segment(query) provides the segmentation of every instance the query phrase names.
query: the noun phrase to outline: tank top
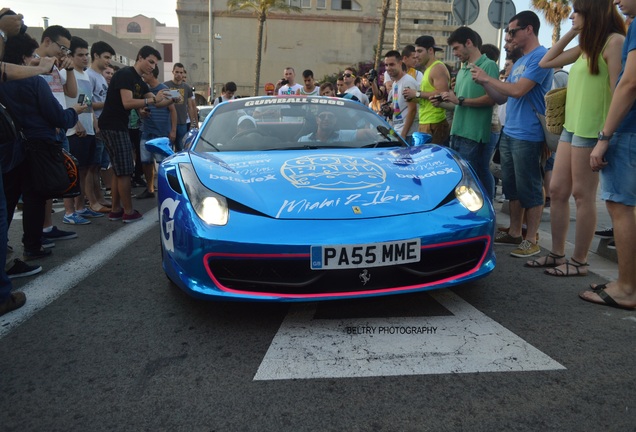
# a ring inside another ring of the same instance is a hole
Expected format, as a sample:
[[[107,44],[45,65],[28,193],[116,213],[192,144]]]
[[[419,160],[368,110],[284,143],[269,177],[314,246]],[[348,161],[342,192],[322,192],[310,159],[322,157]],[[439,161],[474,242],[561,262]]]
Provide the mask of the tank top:
[[[433,106],[427,98],[419,100],[419,124],[435,124],[446,120],[446,110],[442,108]],[[434,92],[435,88],[429,81],[430,72],[436,64],[441,64],[446,67],[441,61],[437,60],[425,70],[423,78],[421,82],[420,90],[423,92]]]
[[[598,60],[599,70],[598,75],[591,75],[586,58],[582,53],[571,68],[569,76],[565,112],[564,128],[575,135],[585,138],[596,138],[604,125],[611,101],[612,95],[610,87],[608,66],[603,57],[604,48],[613,36],[609,36]]]

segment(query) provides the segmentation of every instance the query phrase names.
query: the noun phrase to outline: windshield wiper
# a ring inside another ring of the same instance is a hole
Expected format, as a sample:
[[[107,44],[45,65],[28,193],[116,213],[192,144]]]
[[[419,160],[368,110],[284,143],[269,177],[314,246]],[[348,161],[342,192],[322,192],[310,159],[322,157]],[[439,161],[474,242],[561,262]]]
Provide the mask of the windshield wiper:
[[[212,147],[215,151],[220,152],[220,150],[213,144],[201,136],[201,137],[198,138],[201,140]]]

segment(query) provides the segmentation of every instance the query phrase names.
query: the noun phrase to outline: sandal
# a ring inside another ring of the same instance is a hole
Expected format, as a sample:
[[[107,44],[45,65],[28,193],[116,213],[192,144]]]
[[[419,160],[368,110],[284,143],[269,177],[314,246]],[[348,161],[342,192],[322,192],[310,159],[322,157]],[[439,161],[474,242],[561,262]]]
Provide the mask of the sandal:
[[[566,255],[557,255],[551,252],[550,251],[549,255],[536,259],[526,262],[524,266],[532,268],[544,268],[546,267],[551,268],[559,266],[567,263],[567,261],[561,262],[557,262],[557,260],[564,259]],[[543,262],[539,261],[542,258],[543,258]]]
[[[572,258],[571,259],[572,262],[568,262],[564,263],[565,267],[565,271],[559,268],[559,266],[549,269],[545,270],[544,273],[548,275],[559,277],[580,276],[587,276],[588,272],[582,273],[581,268],[589,266],[588,262],[582,263]],[[570,270],[571,268],[575,269],[571,272]]]
[[[589,287],[591,291],[595,292],[606,289],[607,287],[607,283],[603,284],[591,284]]]

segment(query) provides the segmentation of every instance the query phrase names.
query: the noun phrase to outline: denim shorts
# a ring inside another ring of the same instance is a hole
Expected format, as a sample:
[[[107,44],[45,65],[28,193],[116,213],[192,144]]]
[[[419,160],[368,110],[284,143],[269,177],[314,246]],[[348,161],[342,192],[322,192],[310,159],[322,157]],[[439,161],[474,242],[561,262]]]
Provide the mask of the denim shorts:
[[[164,157],[160,156],[161,155],[156,155],[147,150],[145,145],[146,141],[147,141],[152,139],[156,137],[152,137],[148,138],[141,138],[140,145],[140,159],[143,164],[150,164],[155,162],[159,163],[163,161]]]
[[[541,165],[541,159],[543,142],[528,141],[512,138],[503,131],[500,142],[500,153],[503,189],[506,198],[512,201],[519,200],[522,208],[531,208],[542,205],[544,201],[543,192],[543,183]]]
[[[615,133],[610,141],[609,147],[604,157],[609,164],[600,170],[601,179],[601,199],[623,204],[629,206],[636,206],[636,133]]]
[[[563,128],[562,132],[560,136],[559,141],[570,143],[572,147],[587,148],[593,148],[597,142],[597,138],[587,138],[581,137],[570,132]]]

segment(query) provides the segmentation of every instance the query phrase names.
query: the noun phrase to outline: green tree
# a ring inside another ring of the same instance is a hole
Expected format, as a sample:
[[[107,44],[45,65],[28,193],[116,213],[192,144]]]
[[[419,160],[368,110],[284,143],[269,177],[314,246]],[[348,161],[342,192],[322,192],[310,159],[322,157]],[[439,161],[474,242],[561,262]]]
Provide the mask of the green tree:
[[[228,9],[230,12],[239,11],[249,11],[258,18],[257,41],[256,62],[255,71],[255,79],[253,92],[254,96],[258,95],[259,90],[260,72],[261,66],[264,25],[270,12],[278,10],[287,13],[296,12],[301,13],[302,9],[296,6],[290,6],[286,0],[228,0]]]
[[[553,45],[560,39],[561,31],[561,23],[569,17],[571,13],[571,8],[568,0],[531,0],[531,7],[544,15],[546,22],[553,26],[552,43]]]

